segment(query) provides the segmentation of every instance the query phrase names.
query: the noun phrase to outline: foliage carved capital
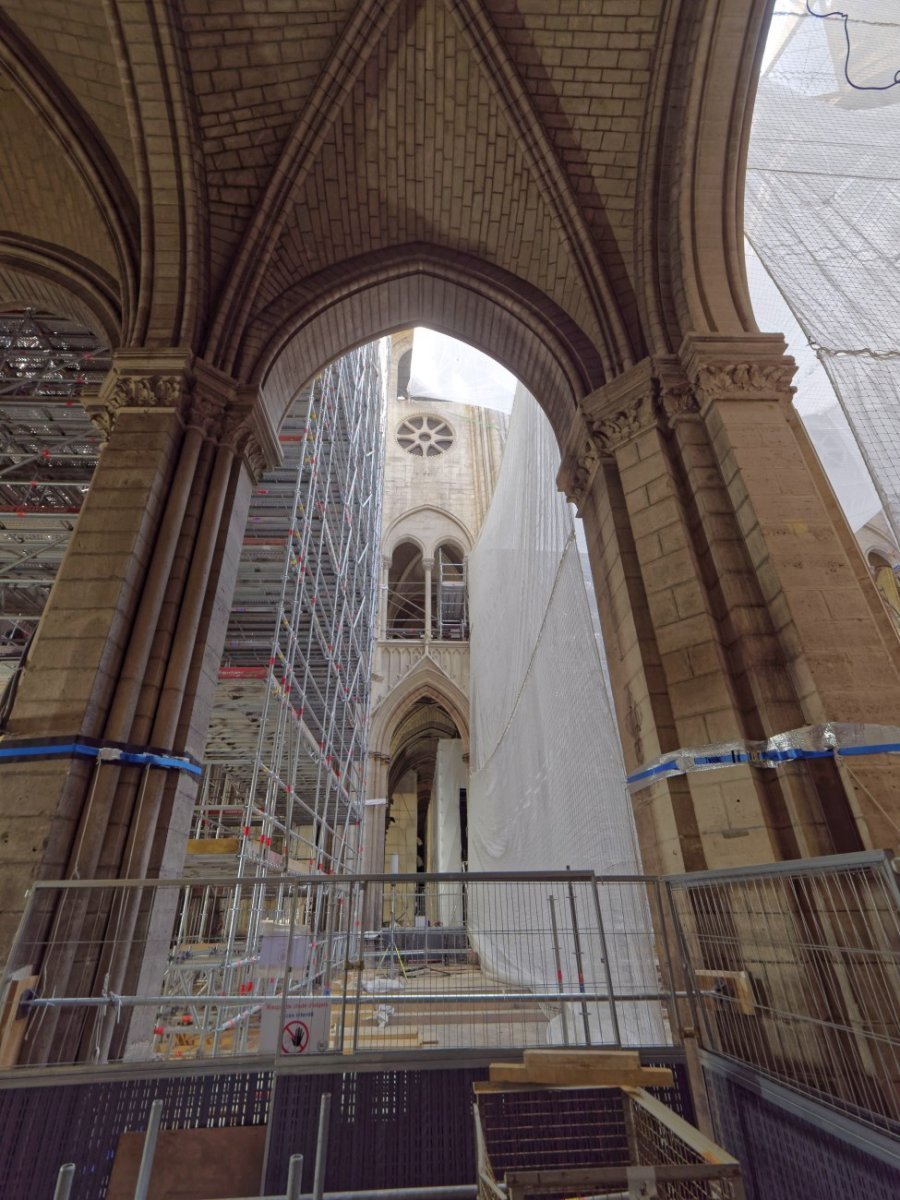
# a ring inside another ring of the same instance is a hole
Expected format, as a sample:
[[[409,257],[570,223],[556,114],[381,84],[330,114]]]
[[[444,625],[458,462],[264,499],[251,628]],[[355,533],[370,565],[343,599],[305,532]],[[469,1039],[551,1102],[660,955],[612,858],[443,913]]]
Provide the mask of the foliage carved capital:
[[[791,382],[797,368],[794,360],[786,354],[786,347],[782,335],[750,334],[736,336],[705,334],[694,334],[686,337],[681,349],[681,357],[686,375],[693,385],[703,410],[711,404],[724,401],[774,401],[789,403],[795,389]]]
[[[697,391],[704,402],[727,399],[781,399],[790,396],[796,389],[790,384],[796,368],[793,360],[770,364],[764,364],[750,361],[731,364],[706,364],[699,367],[695,374],[695,384]]]

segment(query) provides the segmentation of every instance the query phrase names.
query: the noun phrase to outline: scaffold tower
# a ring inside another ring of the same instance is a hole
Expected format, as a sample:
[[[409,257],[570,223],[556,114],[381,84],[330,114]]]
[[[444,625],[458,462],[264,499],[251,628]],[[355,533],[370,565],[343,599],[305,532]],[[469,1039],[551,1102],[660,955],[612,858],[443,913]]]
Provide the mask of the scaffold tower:
[[[110,353],[105,341],[71,318],[56,316],[30,308],[0,312],[0,693],[6,676],[15,672],[30,637],[36,627],[72,533],[99,454],[100,439],[81,403],[81,396],[97,390],[110,365]]]
[[[158,1015],[158,1051],[166,1055],[170,1022],[187,1018],[200,1037],[198,1054],[244,1048],[263,1006],[282,984],[265,970],[266,946],[289,919],[287,895],[293,895],[293,916],[309,937],[309,953],[291,988],[306,993],[327,989],[330,970],[341,954],[337,932],[345,925],[345,896],[342,889],[323,904],[321,894],[271,885],[271,874],[298,877],[359,871],[359,830],[364,798],[371,659],[375,633],[383,466],[383,387],[379,344],[373,343],[338,360],[298,394],[280,432],[283,464],[262,479],[252,498],[211,723],[206,765],[184,875],[199,879],[183,896],[164,987],[165,995],[222,997],[222,1002],[197,1012],[163,1008]],[[237,876],[249,882],[244,890],[217,886],[216,878]],[[226,997],[250,993],[260,1003],[236,1008]],[[265,875],[270,883],[250,882]]]
[[[383,468],[383,396],[377,343],[354,351],[331,366],[298,396],[282,428],[283,465],[265,477],[253,498],[227,636],[208,750],[208,767],[196,819],[196,837],[239,836],[238,873],[279,870],[292,874],[357,870],[357,835],[363,797]]]

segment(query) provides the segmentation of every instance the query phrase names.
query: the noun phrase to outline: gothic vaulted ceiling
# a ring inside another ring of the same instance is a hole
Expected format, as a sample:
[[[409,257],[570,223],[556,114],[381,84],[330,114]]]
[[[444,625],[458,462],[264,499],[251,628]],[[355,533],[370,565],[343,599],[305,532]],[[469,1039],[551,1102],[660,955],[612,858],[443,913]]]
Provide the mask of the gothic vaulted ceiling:
[[[741,146],[766,0],[145,0],[6,0],[0,11],[0,304],[25,300],[37,280],[67,287],[107,325],[113,312],[121,345],[184,345],[243,379],[260,379],[297,330],[308,333],[304,368],[412,316],[484,344],[548,394],[544,406],[568,405],[656,345],[664,349],[691,320],[730,321],[735,307],[725,294],[716,318],[699,267],[707,256],[721,275],[739,221]]]

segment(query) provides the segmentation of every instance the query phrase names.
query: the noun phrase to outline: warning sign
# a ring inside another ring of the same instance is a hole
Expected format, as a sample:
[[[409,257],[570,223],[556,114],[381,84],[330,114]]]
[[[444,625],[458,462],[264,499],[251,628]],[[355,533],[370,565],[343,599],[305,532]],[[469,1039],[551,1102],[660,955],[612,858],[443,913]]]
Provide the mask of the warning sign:
[[[282,1031],[281,1044],[281,1052],[286,1054],[293,1053],[303,1053],[307,1048],[309,1041],[309,1029],[306,1023],[298,1019],[287,1022]]]
[[[261,1018],[260,1051],[267,1054],[300,1055],[325,1053],[328,1049],[331,1001],[326,997],[289,999],[282,1012],[280,1001],[273,1000],[265,1005]]]

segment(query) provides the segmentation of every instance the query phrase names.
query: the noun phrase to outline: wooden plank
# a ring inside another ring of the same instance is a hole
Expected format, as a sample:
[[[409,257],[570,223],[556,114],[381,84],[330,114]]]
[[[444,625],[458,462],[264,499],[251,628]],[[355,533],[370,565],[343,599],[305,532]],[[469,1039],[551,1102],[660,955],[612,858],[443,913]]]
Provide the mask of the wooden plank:
[[[548,1170],[514,1170],[505,1173],[505,1180],[508,1185],[530,1189],[587,1189],[597,1186],[627,1186],[629,1171],[634,1168],[626,1164],[619,1166]],[[705,1164],[659,1164],[652,1167],[659,1182],[677,1182],[731,1179],[741,1176],[738,1165]]]
[[[14,975],[8,986],[0,1019],[0,1068],[6,1069],[16,1065],[27,1025],[28,1016],[16,1017],[24,993],[37,987],[40,976],[27,973],[31,968],[23,968]]]
[[[392,1039],[389,1048],[392,1049],[420,1048],[424,1044],[418,1037],[410,1036]],[[373,1050],[379,1048],[380,1042],[366,1040],[360,1037],[357,1049]],[[345,1055],[351,1055],[355,1054],[352,1043],[348,1043],[341,1052]]]
[[[577,1070],[572,1068],[558,1069],[548,1066],[538,1069],[529,1069],[528,1074],[529,1081],[555,1086],[572,1086],[661,1087],[669,1087],[673,1085],[673,1074],[670,1068],[642,1067],[635,1069],[618,1068],[611,1070],[592,1068]]]
[[[495,1083],[487,1081],[478,1081],[473,1083],[473,1091],[477,1094],[483,1094],[487,1095],[508,1092],[544,1092],[548,1090],[567,1090],[563,1088],[548,1089],[547,1085],[531,1083]]]
[[[699,969],[694,972],[697,983],[704,991],[708,989],[718,993],[714,995],[703,995],[705,1001],[715,1003],[718,999],[735,1000],[740,1014],[751,1016],[755,1013],[755,1003],[750,975],[745,971],[713,970]],[[725,992],[719,991],[723,983],[729,989]]]
[[[492,1083],[528,1083],[533,1081],[529,1079],[526,1067],[522,1064],[512,1063],[499,1063],[490,1065],[489,1078]]]
[[[571,1066],[579,1069],[588,1064],[593,1067],[608,1068],[640,1069],[641,1065],[639,1051],[596,1049],[588,1047],[578,1049],[564,1048],[538,1049],[526,1050],[522,1059],[527,1067],[551,1063],[555,1066]]]
[[[552,1059],[538,1064],[492,1064],[490,1068],[490,1082],[495,1083],[526,1083],[560,1087],[660,1087],[673,1086],[673,1076],[670,1068],[616,1066],[612,1067],[594,1066],[589,1063],[580,1065],[554,1063]]]
[[[189,839],[186,852],[190,855],[236,855],[239,851],[241,839],[234,837],[223,838]]]

